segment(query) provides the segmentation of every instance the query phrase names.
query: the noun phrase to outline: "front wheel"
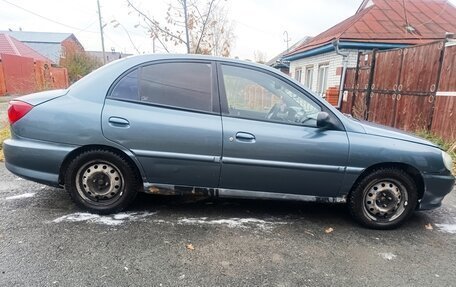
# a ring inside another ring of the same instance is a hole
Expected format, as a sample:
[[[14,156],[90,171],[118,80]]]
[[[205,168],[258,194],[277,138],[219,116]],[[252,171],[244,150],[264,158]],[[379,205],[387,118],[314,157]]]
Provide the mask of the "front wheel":
[[[125,209],[134,199],[139,189],[139,183],[138,178],[130,164],[122,157],[112,152],[104,150],[91,150],[79,154],[69,165],[65,175],[65,188],[68,192],[75,203],[80,207],[99,214],[106,214],[119,212]]]
[[[397,227],[403,223],[414,211],[418,200],[416,185],[414,181],[407,173],[400,169],[392,168],[384,168],[375,170],[363,178],[351,192],[348,199],[349,208],[352,215],[358,222],[367,227],[377,229],[392,229]]]

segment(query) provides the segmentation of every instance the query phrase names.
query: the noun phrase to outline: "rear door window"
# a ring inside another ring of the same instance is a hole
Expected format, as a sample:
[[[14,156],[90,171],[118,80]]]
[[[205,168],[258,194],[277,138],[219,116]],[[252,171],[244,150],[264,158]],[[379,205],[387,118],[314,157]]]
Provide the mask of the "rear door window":
[[[111,93],[109,97],[112,98],[126,100],[139,100],[138,85],[139,77],[139,73],[138,69],[135,69],[122,78],[115,86]]]
[[[152,64],[141,68],[139,83],[139,97],[142,102],[193,110],[209,112],[212,112],[213,103],[212,90],[212,69],[210,63],[175,62],[169,63]]]

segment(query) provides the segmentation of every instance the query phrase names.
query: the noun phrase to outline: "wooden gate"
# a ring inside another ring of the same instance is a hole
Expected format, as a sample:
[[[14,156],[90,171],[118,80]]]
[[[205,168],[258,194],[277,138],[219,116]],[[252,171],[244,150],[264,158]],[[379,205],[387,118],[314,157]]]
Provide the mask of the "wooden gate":
[[[431,128],[431,132],[438,135],[443,138],[456,141],[456,41],[447,43],[446,45],[439,83],[438,90],[436,94]]]
[[[455,51],[454,46],[445,54],[446,40],[422,45],[384,51],[375,51],[367,53],[359,53],[357,67],[348,69],[344,86],[344,96],[341,108],[342,112],[351,114],[355,117],[410,131],[425,130],[431,130],[433,123],[434,114],[438,111],[440,118],[449,107],[443,107],[440,98],[436,101],[436,97],[442,72],[442,67],[447,67],[448,72],[443,73],[447,82],[451,81],[454,71]],[[456,135],[444,136],[445,138],[454,139]],[[448,89],[456,90],[456,87],[444,87]],[[452,104],[456,104],[453,100],[445,100]],[[436,133],[444,135],[440,131],[432,129]],[[456,123],[448,123],[453,127]],[[445,126],[440,120],[439,125]]]

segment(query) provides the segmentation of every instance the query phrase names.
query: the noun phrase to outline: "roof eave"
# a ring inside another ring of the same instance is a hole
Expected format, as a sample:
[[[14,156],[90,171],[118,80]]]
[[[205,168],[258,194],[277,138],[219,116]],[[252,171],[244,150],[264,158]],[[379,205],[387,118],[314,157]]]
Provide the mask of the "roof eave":
[[[361,49],[365,50],[380,49],[382,50],[387,49],[399,48],[409,46],[409,44],[388,43],[358,42],[345,41],[341,41],[339,44],[339,48],[344,49]],[[336,50],[335,49],[332,43],[328,43],[321,46],[316,47],[312,49],[304,51],[291,55],[283,57],[282,60],[289,61],[297,60],[299,59],[317,55],[329,52]]]

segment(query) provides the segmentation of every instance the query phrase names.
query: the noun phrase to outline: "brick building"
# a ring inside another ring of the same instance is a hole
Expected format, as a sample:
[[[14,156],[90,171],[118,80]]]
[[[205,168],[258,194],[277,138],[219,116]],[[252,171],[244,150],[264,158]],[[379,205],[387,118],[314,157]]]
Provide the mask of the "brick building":
[[[282,57],[282,61],[289,61],[290,75],[321,96],[325,96],[327,90],[332,87],[339,88],[344,69],[344,59],[347,67],[355,67],[358,52],[375,49],[388,49],[426,43],[445,38],[446,33],[456,33],[456,8],[446,0],[364,0],[354,15],[300,45]]]

